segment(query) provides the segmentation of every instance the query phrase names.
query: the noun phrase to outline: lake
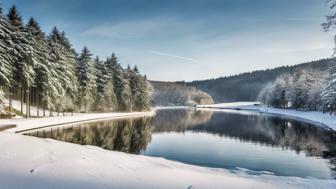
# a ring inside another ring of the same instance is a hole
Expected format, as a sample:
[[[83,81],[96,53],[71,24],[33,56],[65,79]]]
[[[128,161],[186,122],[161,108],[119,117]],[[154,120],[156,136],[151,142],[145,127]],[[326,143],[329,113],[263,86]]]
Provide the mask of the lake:
[[[243,171],[249,174],[272,174],[282,176],[290,176],[325,179],[335,179],[335,169],[336,161],[334,157],[336,150],[336,132],[317,127],[309,123],[282,117],[242,111],[216,111],[189,109],[169,109],[167,110],[158,110],[154,118],[147,117],[112,120],[75,124],[56,128],[48,128],[32,131],[25,134],[44,138],[48,138],[83,145],[91,145],[98,146],[107,150],[113,150],[148,156],[159,157],[194,165],[216,168],[223,168],[235,172]]]

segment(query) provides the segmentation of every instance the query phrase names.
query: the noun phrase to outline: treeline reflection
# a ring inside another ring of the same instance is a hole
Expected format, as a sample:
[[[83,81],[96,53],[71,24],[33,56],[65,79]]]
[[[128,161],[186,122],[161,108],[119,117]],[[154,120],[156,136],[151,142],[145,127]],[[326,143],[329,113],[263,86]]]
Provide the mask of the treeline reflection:
[[[151,118],[146,117],[142,118],[123,120],[112,120],[96,122],[85,123],[74,125],[68,127],[53,129],[47,129],[39,130],[26,134],[30,135],[45,138],[50,138],[66,142],[79,144],[84,145],[91,145],[98,146],[105,149],[109,150],[113,150],[137,154],[141,153],[141,151],[145,150],[147,146],[151,139],[151,133],[149,125],[150,119]]]
[[[101,147],[108,150],[114,150],[138,154],[146,150],[146,147],[151,140],[152,133],[175,132],[183,132],[187,131],[196,132],[204,132],[225,137],[234,138],[241,141],[255,143],[259,145],[266,145],[287,148],[294,150],[298,152],[304,151],[307,155],[323,157],[334,156],[336,151],[336,132],[320,128],[303,122],[258,114],[246,115],[239,114],[196,110],[188,109],[177,109],[175,110],[161,110],[157,112],[154,118],[150,118],[146,117],[126,120],[113,120],[96,122],[79,124],[68,127],[50,130],[50,128],[29,133],[30,135],[47,138],[52,138],[57,140],[85,145],[93,145]]]

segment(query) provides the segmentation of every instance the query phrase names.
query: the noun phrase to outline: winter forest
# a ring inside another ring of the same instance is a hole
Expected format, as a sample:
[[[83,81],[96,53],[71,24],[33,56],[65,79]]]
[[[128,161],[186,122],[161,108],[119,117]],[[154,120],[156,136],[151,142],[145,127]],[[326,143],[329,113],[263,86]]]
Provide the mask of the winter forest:
[[[259,94],[257,100],[258,100],[268,105],[279,108],[291,108],[299,110],[317,111],[315,110],[326,112],[327,110],[331,114],[336,111],[336,58],[331,58],[329,62],[327,71],[321,71],[310,69],[298,69],[292,74],[284,74],[278,77],[274,82],[267,84],[263,90]],[[326,32],[334,30],[336,25],[336,13],[334,12],[336,5],[336,1],[328,1],[331,9],[334,13],[326,17],[326,22],[321,25]],[[336,49],[334,49],[334,56],[336,52]],[[335,42],[336,44],[336,37]]]
[[[94,111],[99,112],[122,111],[144,111],[149,109],[150,100],[150,96],[152,88],[145,76],[140,74],[137,66],[124,68],[119,64],[118,59],[114,53],[104,61],[98,57],[94,57],[87,47],[84,47],[79,54],[73,49],[70,41],[66,36],[65,32],[61,31],[56,27],[52,29],[51,33],[47,35],[43,32],[34,18],[30,18],[27,23],[24,23],[22,17],[14,5],[12,6],[6,14],[0,9],[0,99],[9,99],[8,104],[9,108],[4,108],[4,101],[0,100],[0,114],[10,116],[12,109],[13,100],[18,100],[21,104],[21,112],[16,112],[29,117],[31,114],[30,106],[37,106],[37,116],[47,116],[44,110],[50,110],[50,117],[53,113],[76,112],[89,112]],[[28,104],[24,110],[23,103]]]

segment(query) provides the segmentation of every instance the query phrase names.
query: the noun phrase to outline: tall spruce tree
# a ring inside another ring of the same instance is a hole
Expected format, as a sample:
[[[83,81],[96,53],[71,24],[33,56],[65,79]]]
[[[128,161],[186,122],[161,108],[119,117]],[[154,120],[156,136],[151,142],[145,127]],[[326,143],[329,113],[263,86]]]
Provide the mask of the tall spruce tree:
[[[104,96],[106,81],[106,76],[103,74],[106,73],[104,64],[100,60],[98,56],[94,59],[94,64],[96,71],[96,83],[97,87],[95,103],[95,110],[99,111],[103,111],[105,110],[104,105],[106,104]]]
[[[92,55],[88,49],[87,47],[84,47],[80,56],[77,63],[77,72],[80,86],[79,95],[79,105],[80,109],[84,108],[84,111],[88,111],[91,107],[94,102],[96,91],[97,86],[96,83],[96,70],[94,64],[92,60]]]
[[[0,87],[5,86],[11,86],[12,80],[12,74],[13,76],[12,69],[14,63],[13,59],[10,53],[12,48],[11,35],[10,25],[8,21],[7,21],[2,13],[2,8],[0,4],[0,55],[0,81],[1,85]]]
[[[13,75],[13,83],[10,87],[9,94],[9,102],[10,110],[12,106],[13,86],[14,85],[21,89],[21,96],[23,96],[25,91],[26,101],[29,102],[30,87],[33,83],[34,77],[33,66],[34,68],[34,63],[30,56],[31,50],[27,36],[28,36],[23,23],[21,15],[18,12],[14,4],[9,10],[8,15],[7,13],[7,18],[10,24],[10,29],[12,34],[11,43],[12,47],[11,55],[14,60],[14,65],[12,69],[14,74]],[[26,113],[27,117],[29,113],[27,108]]]

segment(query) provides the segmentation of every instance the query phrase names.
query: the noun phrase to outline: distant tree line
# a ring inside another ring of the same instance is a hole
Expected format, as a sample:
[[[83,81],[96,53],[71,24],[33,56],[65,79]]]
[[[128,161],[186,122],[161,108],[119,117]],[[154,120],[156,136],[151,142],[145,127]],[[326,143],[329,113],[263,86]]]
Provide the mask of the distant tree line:
[[[332,93],[328,91],[328,78],[325,72],[302,70],[298,70],[292,74],[284,74],[278,77],[275,81],[268,84],[259,94],[257,100],[262,102],[268,105],[279,108],[290,108],[302,110],[317,110],[324,111],[328,110],[333,111],[333,105],[329,96]]]
[[[80,53],[76,53],[65,33],[54,27],[51,33],[47,35],[42,31],[38,23],[31,17],[25,25],[21,16],[14,5],[9,9],[8,14],[4,15],[0,6],[0,86],[9,100],[9,110],[12,110],[13,103],[13,99],[18,99],[21,103],[21,113],[30,116],[30,105],[37,106],[37,114],[45,116],[45,109],[56,112],[91,111],[142,111],[149,110],[151,87],[145,76],[141,75],[136,65],[132,68],[129,66],[125,69],[121,67],[114,53],[104,61],[100,61],[99,57],[94,58],[86,46]],[[23,103],[27,104],[26,110],[23,110]],[[38,112],[41,107],[44,112]]]
[[[193,87],[175,83],[176,82],[167,82],[151,81],[151,83],[154,89],[154,91],[152,95],[152,104],[156,105],[157,106],[184,106],[188,105],[189,106],[199,104],[213,104],[213,100],[211,96],[204,92]]]
[[[267,83],[275,81],[279,76],[285,74],[285,73],[292,74],[298,69],[313,70],[320,71],[324,72],[327,71],[330,63],[334,59],[330,58],[331,59],[323,59],[300,64],[292,66],[284,66],[276,68],[255,71],[224,77],[217,78],[213,79],[188,82],[178,82],[178,83],[194,87],[207,93],[212,96],[212,97],[216,103],[226,102],[245,101],[253,101],[257,98],[260,91],[264,88]]]

